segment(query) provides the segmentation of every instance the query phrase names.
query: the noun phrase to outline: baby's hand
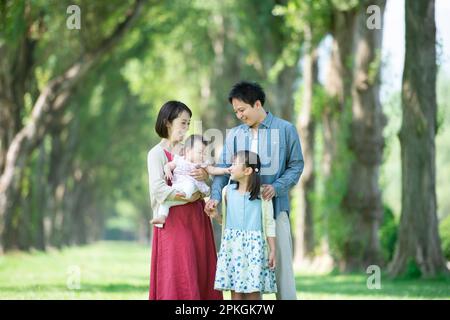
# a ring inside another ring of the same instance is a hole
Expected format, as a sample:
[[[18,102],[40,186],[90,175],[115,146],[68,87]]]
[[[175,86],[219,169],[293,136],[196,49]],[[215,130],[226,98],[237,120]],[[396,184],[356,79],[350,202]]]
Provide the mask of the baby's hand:
[[[173,178],[173,174],[171,170],[169,169],[171,168],[165,167],[164,168],[165,178],[168,180],[172,180]]]

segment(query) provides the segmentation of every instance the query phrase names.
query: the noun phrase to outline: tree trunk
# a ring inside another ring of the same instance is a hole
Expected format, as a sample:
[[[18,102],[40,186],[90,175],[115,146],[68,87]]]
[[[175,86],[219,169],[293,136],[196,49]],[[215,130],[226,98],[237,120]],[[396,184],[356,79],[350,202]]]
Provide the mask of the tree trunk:
[[[291,66],[287,65],[283,67],[279,74],[275,83],[273,86],[272,91],[274,92],[274,96],[275,100],[269,102],[268,111],[272,111],[276,115],[287,121],[292,122],[294,115],[294,97],[295,89],[294,85],[299,76],[298,65],[299,64],[295,63]],[[297,61],[299,59],[294,59]]]
[[[358,12],[357,22],[355,28],[355,57],[352,90],[352,117],[350,126],[349,149],[352,155],[350,159],[350,167],[346,191],[342,205],[342,211],[351,226],[343,256],[347,270],[364,270],[371,264],[381,265],[382,261],[380,244],[378,234],[383,212],[381,194],[378,183],[379,177],[379,168],[382,161],[384,141],[382,132],[385,122],[379,97],[379,79],[381,60],[382,29],[369,29],[366,24],[367,16],[364,5]],[[383,17],[386,0],[371,1],[381,9],[381,17]]]
[[[47,187],[45,171],[47,159],[47,155],[44,144],[42,144],[39,149],[39,154],[36,166],[36,173],[33,178],[35,178],[33,182],[35,187],[34,190],[33,199],[35,199],[33,207],[33,222],[34,228],[33,244],[36,249],[44,251],[46,250],[46,246],[45,229],[44,224],[46,215],[47,193]]]
[[[333,39],[331,55],[328,70],[327,80],[325,84],[326,91],[329,98],[327,104],[324,108],[322,121],[324,133],[324,160],[323,167],[325,176],[330,176],[333,162],[336,155],[337,140],[336,139],[340,124],[340,118],[343,112],[347,110],[350,106],[352,74],[352,69],[351,62],[353,46],[353,37],[348,35],[353,35],[356,14],[354,10],[347,12],[336,11],[334,14],[332,30]]]
[[[431,277],[448,271],[443,257],[438,230],[438,221],[436,211],[436,185],[435,144],[437,107],[436,100],[436,43],[435,4],[434,0],[428,1],[405,1],[405,30],[406,44],[402,91],[402,124],[399,134],[401,149],[402,179],[402,207],[398,241],[393,261],[390,267],[390,273],[394,276],[403,275],[414,263],[424,277]]]
[[[41,142],[58,112],[62,112],[66,106],[68,100],[73,94],[74,88],[94,65],[107,53],[114,48],[128,30],[140,11],[143,0],[136,0],[132,9],[126,16],[123,22],[119,23],[116,28],[110,36],[100,43],[99,47],[92,51],[84,54],[60,76],[49,82],[47,86],[43,89],[32,110],[32,114],[26,126],[21,129],[14,137],[8,147],[4,169],[0,178],[0,239],[4,231],[4,219],[15,206],[15,200],[19,191],[19,183],[23,174],[28,158],[31,153]],[[2,245],[0,245],[0,252],[3,251]]]
[[[353,37],[357,11],[353,9],[348,11],[337,11],[333,12],[332,29],[333,41],[325,90],[327,95],[327,99],[322,112],[323,148],[322,170],[325,183],[325,191],[323,196],[325,223],[325,228],[327,232],[327,239],[333,257],[340,265],[341,270],[345,271],[346,267],[342,252],[346,239],[342,239],[342,229],[347,226],[340,207],[347,178],[348,168],[348,148],[347,143],[351,110],[351,95],[353,52]]]
[[[304,86],[302,107],[297,122],[298,130],[302,139],[302,146],[305,164],[304,170],[302,174],[299,186],[300,204],[299,216],[296,220],[296,229],[295,260],[297,264],[305,258],[313,256],[315,243],[314,236],[313,213],[313,201],[312,196],[315,190],[314,157],[314,152],[315,130],[316,125],[313,113],[314,103],[314,92],[315,88],[318,84],[318,57],[317,50],[312,42],[311,30],[308,26],[305,30],[305,40],[306,52],[304,57],[303,76]]]

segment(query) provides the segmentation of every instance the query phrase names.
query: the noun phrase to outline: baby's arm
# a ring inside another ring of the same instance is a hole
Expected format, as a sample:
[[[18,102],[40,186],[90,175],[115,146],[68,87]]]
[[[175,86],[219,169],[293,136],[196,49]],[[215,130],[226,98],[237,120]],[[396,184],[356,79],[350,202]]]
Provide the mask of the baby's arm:
[[[172,172],[176,167],[176,165],[174,161],[173,161],[166,163],[164,166],[164,171],[166,179],[171,180],[173,179],[173,176]]]
[[[206,168],[208,174],[213,175],[221,175],[230,174],[231,172],[230,173],[231,168],[230,167],[228,168],[215,167],[211,165],[208,165]]]

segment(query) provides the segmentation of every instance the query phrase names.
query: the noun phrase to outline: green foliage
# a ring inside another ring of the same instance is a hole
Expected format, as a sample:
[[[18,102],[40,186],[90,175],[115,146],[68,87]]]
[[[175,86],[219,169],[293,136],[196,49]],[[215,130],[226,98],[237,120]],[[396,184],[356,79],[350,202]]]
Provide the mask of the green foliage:
[[[386,205],[384,205],[383,220],[380,227],[379,234],[383,257],[385,262],[391,261],[393,257],[395,249],[397,239],[398,225],[395,219],[394,213],[391,208]]]
[[[440,220],[439,229],[439,234],[440,234],[442,250],[445,257],[449,262],[450,260],[450,215],[441,221]]]
[[[338,130],[334,134],[333,140],[335,156],[331,165],[331,171],[328,177],[325,177],[323,194],[322,195],[323,214],[326,220],[329,245],[333,256],[338,260],[342,259],[344,255],[349,249],[349,244],[351,243],[352,233],[351,228],[356,224],[356,215],[347,212],[343,212],[341,207],[348,187],[348,176],[350,168],[350,163],[354,156],[348,146],[348,141],[350,132],[349,125],[351,118],[350,108],[346,108],[340,113],[335,111],[333,121],[336,121]]]
[[[409,259],[407,263],[406,269],[404,274],[403,274],[401,278],[406,279],[417,279],[421,277],[422,273],[419,267],[416,262],[412,259]]]

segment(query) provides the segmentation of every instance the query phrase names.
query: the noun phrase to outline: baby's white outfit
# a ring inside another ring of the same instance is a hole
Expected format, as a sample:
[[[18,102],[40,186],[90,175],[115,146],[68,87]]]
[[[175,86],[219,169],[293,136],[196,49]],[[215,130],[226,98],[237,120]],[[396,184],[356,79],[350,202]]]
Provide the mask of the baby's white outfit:
[[[191,198],[194,193],[198,191],[207,196],[210,192],[210,187],[203,181],[199,181],[192,177],[190,174],[192,170],[205,166],[206,164],[199,165],[186,160],[185,158],[177,155],[175,155],[173,160],[176,166],[173,172],[172,187],[178,191],[186,194],[185,198]],[[187,203],[186,201],[172,200],[165,200],[159,207],[157,214],[158,217],[163,216],[168,216],[169,210],[172,206],[180,205]],[[161,226],[160,224],[155,226]]]

